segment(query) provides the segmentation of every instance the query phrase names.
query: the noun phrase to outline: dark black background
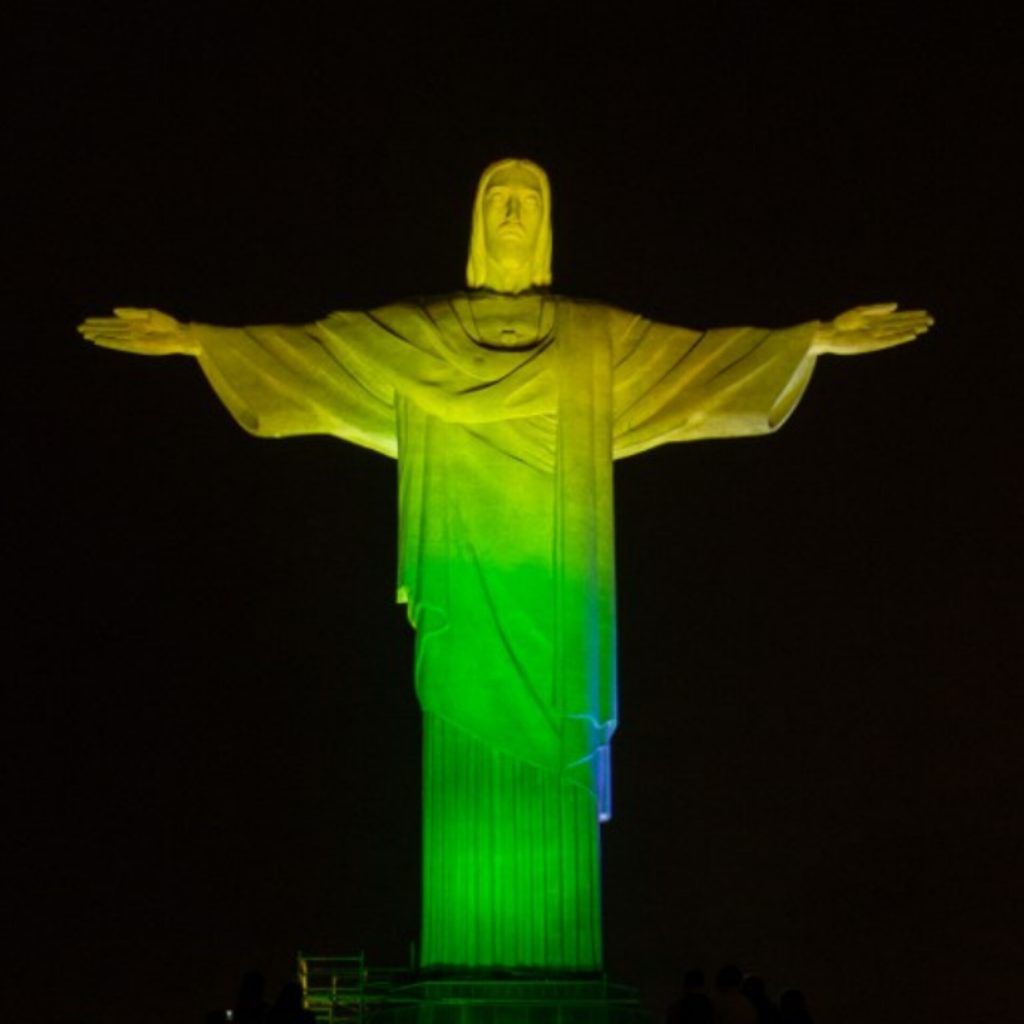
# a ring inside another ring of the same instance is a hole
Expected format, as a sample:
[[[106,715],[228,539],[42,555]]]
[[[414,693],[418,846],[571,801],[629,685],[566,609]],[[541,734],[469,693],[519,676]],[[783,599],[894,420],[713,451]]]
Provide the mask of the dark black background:
[[[4,365],[6,561],[4,803],[4,1021],[74,1023],[183,1022],[230,1001],[239,973],[257,964],[283,982],[296,952],[367,952],[372,963],[403,963],[418,926],[419,719],[411,688],[411,634],[395,604],[394,464],[324,437],[259,443],[235,427],[188,359],[135,359],[80,343],[74,323],[120,304],[161,307],[184,319],[224,323],[288,322],[461,287],[475,177],[492,158],[527,154],[549,169],[554,191],[556,287],[690,326],[793,323],[888,299],[932,310],[939,323],[919,344],[857,360],[824,359],[794,420],[772,438],[667,447],[617,467],[622,722],[616,745],[616,819],[604,832],[608,970],[639,985],[658,1014],[687,966],[736,959],[778,988],[801,986],[821,1021],[1009,1021],[1019,1014],[1024,699],[1011,661],[1020,613],[1019,56],[1007,25],[977,9],[914,21],[821,7],[790,13],[685,5],[665,21],[618,13],[534,14],[525,8],[358,12],[296,4],[231,17],[145,5],[38,11],[10,35]]]

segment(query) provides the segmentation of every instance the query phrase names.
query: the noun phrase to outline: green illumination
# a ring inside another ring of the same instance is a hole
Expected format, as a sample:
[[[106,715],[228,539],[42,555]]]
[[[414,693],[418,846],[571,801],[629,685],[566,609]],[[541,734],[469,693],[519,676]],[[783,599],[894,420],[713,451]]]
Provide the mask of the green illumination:
[[[434,300],[399,303],[368,312],[338,312],[309,325],[230,328],[181,323],[158,311],[126,309],[84,323],[81,333],[100,345],[149,354],[194,354],[218,396],[245,430],[266,438],[313,433],[334,435],[398,459],[400,520],[399,596],[417,633],[415,685],[424,714],[423,966],[588,971],[602,967],[598,822],[610,815],[610,741],[616,722],[612,461],[668,442],[762,434],[778,428],[799,401],[818,353],[871,351],[914,338],[932,322],[925,313],[897,313],[893,305],[858,307],[830,322],[773,330],[741,327],[698,332],[657,323],[611,306],[549,295],[551,246],[550,193],[543,170],[525,161],[503,161],[486,170],[478,189],[467,275],[471,290]]]

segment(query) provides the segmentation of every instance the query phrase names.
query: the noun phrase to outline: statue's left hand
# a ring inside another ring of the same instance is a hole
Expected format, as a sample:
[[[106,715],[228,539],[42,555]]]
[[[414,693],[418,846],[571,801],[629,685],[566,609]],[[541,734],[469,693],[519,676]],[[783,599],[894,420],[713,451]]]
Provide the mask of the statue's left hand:
[[[928,330],[935,321],[925,310],[898,311],[896,302],[854,308],[841,314],[830,323],[824,323],[819,327],[812,345],[812,354],[830,353],[841,355],[857,355],[891,347],[911,341]]]

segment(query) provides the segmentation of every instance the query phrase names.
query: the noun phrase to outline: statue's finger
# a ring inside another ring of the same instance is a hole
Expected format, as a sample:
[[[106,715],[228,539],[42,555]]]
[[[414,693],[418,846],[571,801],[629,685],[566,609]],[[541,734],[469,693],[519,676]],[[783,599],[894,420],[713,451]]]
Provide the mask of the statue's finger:
[[[150,317],[151,310],[133,307],[115,307],[114,311],[117,316],[123,319],[130,320],[144,320]]]
[[[923,310],[907,310],[891,313],[888,318],[898,322],[916,320],[923,320],[932,321],[931,315]]]
[[[86,337],[91,339],[95,337],[103,337],[115,340],[124,340],[137,336],[135,332],[114,331],[107,329],[87,328],[80,332]]]
[[[83,335],[87,340],[97,345],[113,348],[121,348],[126,347],[130,342],[126,339],[111,337],[110,335],[99,333],[91,333]]]
[[[136,330],[137,326],[133,323],[114,318],[88,318],[81,326],[92,329],[122,331]]]
[[[113,342],[109,339],[100,337],[91,339],[96,346],[123,352],[137,352],[137,349],[132,345],[120,342]]]
[[[108,334],[98,334],[89,338],[96,346],[123,351],[144,354],[151,350],[152,346],[136,338],[130,337],[112,336]]]
[[[917,332],[909,331],[901,331],[874,336],[874,344],[878,347],[886,347],[905,343],[914,340],[917,336]]]
[[[898,307],[898,303],[886,303],[876,304],[859,307],[859,312],[867,316],[879,316],[889,314],[895,311]]]
[[[873,329],[871,332],[873,336],[883,337],[901,335],[916,335],[917,329],[912,325],[888,325],[886,326]]]
[[[898,325],[894,325],[893,329],[905,332],[910,332],[916,335],[926,333],[932,325],[928,322],[918,321]]]
[[[926,316],[916,315],[910,315],[892,314],[883,321],[881,325],[887,327],[891,326],[895,327],[914,326],[919,325],[926,326],[930,326],[932,322],[930,318]]]

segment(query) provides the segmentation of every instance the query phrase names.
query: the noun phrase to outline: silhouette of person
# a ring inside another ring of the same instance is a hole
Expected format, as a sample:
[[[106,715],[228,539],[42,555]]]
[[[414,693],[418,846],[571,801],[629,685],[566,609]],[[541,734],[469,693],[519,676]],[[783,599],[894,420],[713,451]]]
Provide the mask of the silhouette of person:
[[[755,1008],[758,1024],[779,1024],[781,1019],[779,1010],[767,995],[764,979],[756,975],[749,974],[744,977],[739,990],[750,1002]]]
[[[300,985],[293,981],[285,984],[266,1018],[267,1024],[316,1024],[315,1014],[303,1007],[303,993]]]
[[[232,1019],[235,1024],[265,1024],[267,1011],[267,1004],[264,998],[265,982],[263,972],[256,970],[248,972],[244,975],[240,984]]]
[[[791,989],[782,993],[779,1000],[780,1020],[783,1024],[814,1024],[813,1019],[807,1008],[804,993],[798,990]]]
[[[705,978],[702,970],[689,970],[685,976],[682,996],[669,1006],[666,1015],[666,1024],[714,1024],[714,1010],[710,999],[705,992]]]
[[[757,1012],[752,1004],[740,991],[740,986],[743,980],[743,973],[734,963],[721,967],[716,977],[715,990],[712,1001],[714,1007],[716,1024],[758,1024]]]

